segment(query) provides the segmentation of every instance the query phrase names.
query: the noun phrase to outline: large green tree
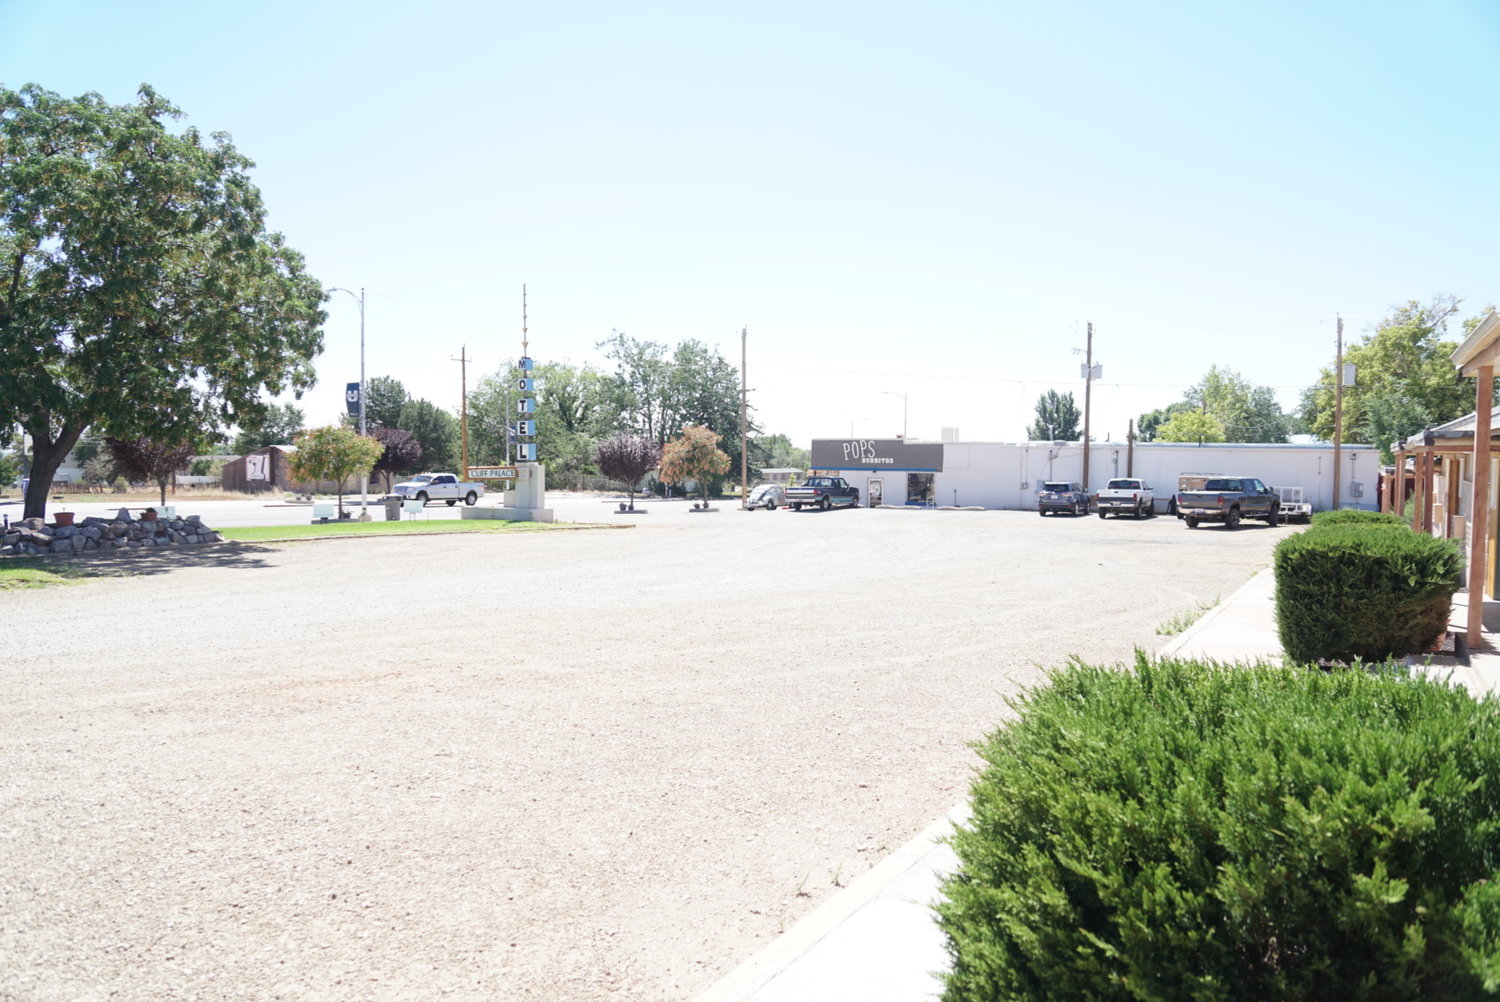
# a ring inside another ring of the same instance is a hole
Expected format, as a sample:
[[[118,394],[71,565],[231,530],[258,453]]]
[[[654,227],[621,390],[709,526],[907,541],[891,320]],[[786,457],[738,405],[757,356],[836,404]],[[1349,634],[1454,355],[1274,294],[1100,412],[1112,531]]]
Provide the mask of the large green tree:
[[[272,405],[259,419],[247,422],[234,439],[231,448],[234,453],[242,455],[270,445],[289,445],[304,427],[304,412],[292,404]]]
[[[364,392],[366,425],[370,427],[396,428],[399,424],[401,408],[411,399],[403,384],[392,376],[379,376],[366,380]]]
[[[1028,439],[1035,441],[1074,441],[1079,439],[1081,415],[1071,392],[1065,394],[1049,389],[1040,396],[1035,406],[1036,420],[1027,430]]]
[[[1184,409],[1176,413],[1156,430],[1155,441],[1162,442],[1195,442],[1199,443],[1224,442],[1228,440],[1223,426],[1217,417],[1200,410],[1188,410]]]
[[[1142,441],[1204,441],[1278,443],[1286,442],[1296,422],[1282,411],[1271,388],[1252,384],[1233,370],[1212,365],[1203,378],[1185,392],[1183,399],[1164,408],[1141,415],[1138,422],[1138,438]]]
[[[1270,387],[1254,386],[1233,370],[1212,365],[1201,381],[1185,393],[1185,402],[1191,407],[1215,418],[1222,427],[1226,442],[1281,443],[1288,441],[1288,423]]]
[[[400,411],[397,427],[410,432],[420,445],[423,465],[430,471],[450,471],[455,469],[460,457],[460,433],[459,422],[453,415],[424,399],[409,400]]]
[[[182,113],[145,84],[134,104],[111,106],[97,93],[69,99],[31,84],[16,91],[0,88],[0,425],[19,422],[31,436],[33,452],[24,515],[43,517],[49,488],[58,466],[86,429],[119,438],[149,437],[164,443],[188,441],[209,429],[245,424],[264,413],[263,395],[311,387],[315,377],[311,361],[322,348],[323,286],[304,272],[302,257],[265,228],[265,209],[247,173],[253,165],[220,133],[205,138],[193,127],[174,134],[167,126]]]
[[[1445,337],[1449,320],[1456,314],[1462,300],[1447,294],[1424,304],[1414,300],[1395,306],[1375,329],[1345,348],[1344,361],[1355,366],[1355,383],[1343,390],[1341,439],[1345,442],[1366,442],[1377,445],[1389,462],[1389,444],[1421,429],[1462,416],[1474,409],[1474,385],[1460,374],[1450,358],[1458,343]],[[1302,394],[1302,415],[1313,434],[1331,442],[1335,432],[1336,396],[1332,365],[1320,370],[1318,382]],[[1465,322],[1464,329],[1471,329],[1478,317]]]

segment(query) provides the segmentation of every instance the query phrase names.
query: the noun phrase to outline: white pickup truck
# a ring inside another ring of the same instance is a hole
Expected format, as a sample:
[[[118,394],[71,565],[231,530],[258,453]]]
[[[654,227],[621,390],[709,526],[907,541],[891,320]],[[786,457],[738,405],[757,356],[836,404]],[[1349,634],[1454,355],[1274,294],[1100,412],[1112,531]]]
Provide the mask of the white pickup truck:
[[[1134,518],[1155,516],[1153,488],[1144,481],[1136,478],[1116,478],[1108,481],[1107,486],[1098,492],[1096,501],[1098,514],[1101,519],[1112,513],[1118,515],[1131,514]]]
[[[395,485],[392,493],[403,500],[417,500],[425,504],[430,500],[443,500],[451,507],[461,500],[471,507],[484,495],[484,485],[477,482],[461,482],[454,473],[423,473]]]

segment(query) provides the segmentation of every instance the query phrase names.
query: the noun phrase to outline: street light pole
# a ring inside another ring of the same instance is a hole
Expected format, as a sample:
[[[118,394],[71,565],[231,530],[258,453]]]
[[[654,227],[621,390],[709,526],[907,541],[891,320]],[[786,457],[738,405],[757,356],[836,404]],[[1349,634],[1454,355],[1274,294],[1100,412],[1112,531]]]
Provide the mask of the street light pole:
[[[366,414],[367,410],[365,364],[365,291],[363,286],[357,296],[350,289],[335,287],[328,291],[343,291],[355,299],[359,308],[360,324],[359,433],[364,438],[367,428]],[[367,508],[367,498],[368,478],[367,474],[361,474],[361,508],[360,521],[369,521],[370,517]]]

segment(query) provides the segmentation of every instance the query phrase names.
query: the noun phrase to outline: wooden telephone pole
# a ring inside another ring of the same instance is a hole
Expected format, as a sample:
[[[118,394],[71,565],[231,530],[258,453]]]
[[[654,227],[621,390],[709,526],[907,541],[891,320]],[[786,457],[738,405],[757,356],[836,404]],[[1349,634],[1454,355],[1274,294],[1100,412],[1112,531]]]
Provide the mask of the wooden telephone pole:
[[[1086,494],[1089,487],[1089,477],[1091,397],[1091,386],[1093,375],[1092,350],[1092,324],[1090,321],[1087,326],[1086,358],[1085,365],[1085,399],[1082,460],[1082,486]]]

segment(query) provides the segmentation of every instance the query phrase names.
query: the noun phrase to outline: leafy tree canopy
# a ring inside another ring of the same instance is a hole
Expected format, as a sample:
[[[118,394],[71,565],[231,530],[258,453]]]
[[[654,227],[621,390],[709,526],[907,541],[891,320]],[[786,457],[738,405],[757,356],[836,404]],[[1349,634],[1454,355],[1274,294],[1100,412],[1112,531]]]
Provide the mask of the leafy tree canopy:
[[[366,424],[367,428],[376,427],[398,428],[401,409],[410,398],[403,384],[394,377],[381,376],[366,379],[364,392]]]
[[[1184,409],[1178,412],[1156,430],[1155,441],[1164,442],[1227,442],[1225,430],[1217,417],[1199,410]]]
[[[295,440],[296,450],[290,457],[289,468],[294,478],[305,481],[330,480],[336,482],[339,516],[343,515],[342,501],[344,483],[352,475],[366,476],[381,456],[383,446],[374,439],[338,425],[300,432]]]
[[[324,291],[279,234],[266,232],[260,194],[248,177],[251,162],[235,150],[227,135],[169,131],[166,124],[182,114],[149,86],[142,85],[135,104],[112,106],[94,92],[70,99],[28,84],[17,91],[0,88],[0,341],[0,424],[20,423],[33,438],[31,478],[23,513],[42,517],[55,470],[83,432],[92,426],[121,439],[147,435],[160,442],[183,442],[205,430],[249,421],[263,413],[262,394],[306,389],[315,381],[311,361],[321,349]]]
[[[388,494],[392,488],[394,475],[416,471],[423,458],[421,446],[411,432],[402,429],[377,425],[371,429],[369,437],[381,444],[382,452],[372,468],[377,473],[383,475]]]
[[[600,470],[604,475],[625,485],[629,496],[629,503],[632,510],[634,492],[641,479],[660,464],[662,449],[645,436],[627,432],[618,432],[596,445],[595,450],[595,459]]]
[[[682,483],[689,480],[697,481],[701,487],[704,498],[708,497],[709,477],[724,474],[730,467],[730,457],[717,446],[721,436],[706,427],[690,425],[682,429],[680,436],[663,446],[660,466],[662,479],[669,483]]]
[[[1342,441],[1367,442],[1379,446],[1386,461],[1390,461],[1389,444],[1414,432],[1467,414],[1474,408],[1474,385],[1455,368],[1450,357],[1459,342],[1445,338],[1448,322],[1457,312],[1462,300],[1447,294],[1424,304],[1414,300],[1395,306],[1378,327],[1344,349],[1344,361],[1355,366],[1355,385],[1343,388]],[[1320,370],[1318,383],[1303,393],[1301,412],[1312,433],[1329,442],[1334,438],[1336,401],[1333,365]],[[1479,317],[1465,322],[1465,329],[1472,329]]]
[[[423,461],[430,471],[454,471],[459,458],[460,438],[459,422],[453,415],[424,399],[409,400],[401,409],[397,427],[410,432],[421,446]]]
[[[1163,409],[1141,415],[1138,424],[1138,438],[1143,441],[1200,441],[1198,433],[1209,434],[1216,427],[1219,438],[1201,438],[1206,441],[1273,443],[1287,441],[1294,423],[1281,409],[1271,388],[1252,385],[1232,369],[1211,366],[1204,378],[1185,392],[1184,399]],[[1196,411],[1215,419],[1212,423],[1200,421],[1176,421],[1190,411]],[[1170,424],[1172,435],[1188,435],[1180,438],[1167,438],[1163,433]]]
[[[577,366],[564,362],[538,364],[531,374],[536,383],[534,415],[539,458],[548,466],[548,483],[561,484],[576,483],[597,472],[593,452],[595,442],[615,430],[620,418],[612,380],[593,366]],[[481,462],[502,462],[507,455],[507,435],[513,442],[517,400],[522,396],[516,386],[517,372],[506,369],[484,378],[469,399],[470,452]]]
[[[1192,405],[1184,401],[1179,401],[1164,408],[1143,414],[1139,418],[1137,422],[1137,440],[1145,442],[1156,441],[1158,430],[1177,413],[1192,409]]]
[[[235,453],[243,455],[271,445],[288,445],[304,427],[304,412],[291,404],[269,406],[263,416],[248,423],[234,439],[230,449]]]
[[[106,443],[115,471],[132,481],[153,482],[159,486],[161,504],[166,504],[166,489],[175,474],[187,466],[194,452],[193,443],[172,443],[160,442],[144,437],[127,440],[108,438]]]
[[[1071,392],[1062,394],[1050,389],[1040,396],[1036,404],[1036,421],[1027,429],[1028,439],[1036,441],[1074,441],[1079,439],[1081,415]]]
[[[778,433],[773,435],[766,435],[752,438],[752,457],[759,460],[756,466],[757,470],[763,468],[790,468],[804,471],[810,467],[811,461],[810,450],[795,447],[787,435]]]

